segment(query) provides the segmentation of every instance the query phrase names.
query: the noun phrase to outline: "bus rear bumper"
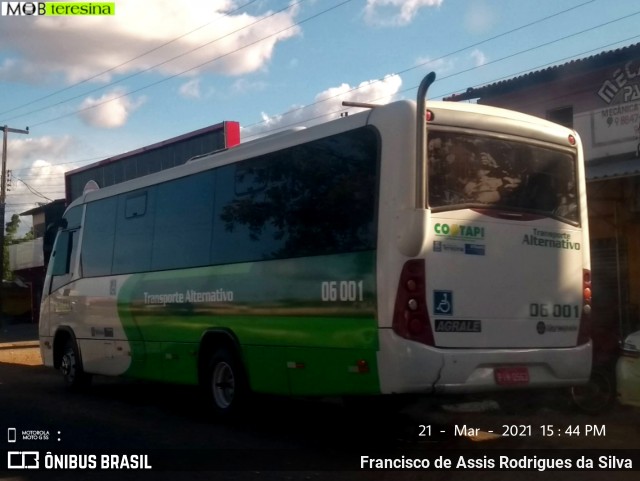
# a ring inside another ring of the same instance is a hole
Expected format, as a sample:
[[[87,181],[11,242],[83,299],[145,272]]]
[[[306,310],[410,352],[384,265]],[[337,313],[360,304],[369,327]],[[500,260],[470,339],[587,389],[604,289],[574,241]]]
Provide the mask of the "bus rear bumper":
[[[518,349],[445,349],[428,346],[401,338],[390,330],[383,330],[380,335],[381,347],[379,354],[380,384],[382,393],[470,393],[511,389],[562,387],[586,383],[591,375],[592,349],[591,343],[571,348]],[[514,371],[517,375],[511,379],[496,375],[499,370]]]

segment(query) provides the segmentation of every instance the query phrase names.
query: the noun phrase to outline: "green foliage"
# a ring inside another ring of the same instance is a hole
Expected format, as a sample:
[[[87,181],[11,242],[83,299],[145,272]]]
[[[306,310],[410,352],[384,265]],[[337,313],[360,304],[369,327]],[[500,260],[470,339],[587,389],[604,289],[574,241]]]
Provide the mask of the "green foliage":
[[[7,239],[12,240],[14,239],[19,227],[21,220],[17,214],[13,214],[10,221],[6,223],[5,236],[5,244],[7,243]],[[8,242],[11,243],[13,242]]]
[[[3,250],[3,279],[8,280],[13,280],[13,274],[10,270],[9,266],[10,262],[9,257],[9,250],[8,248],[10,245],[34,239],[33,228],[23,237],[17,237],[17,233],[21,222],[19,215],[13,214],[10,221],[5,224],[5,232]]]

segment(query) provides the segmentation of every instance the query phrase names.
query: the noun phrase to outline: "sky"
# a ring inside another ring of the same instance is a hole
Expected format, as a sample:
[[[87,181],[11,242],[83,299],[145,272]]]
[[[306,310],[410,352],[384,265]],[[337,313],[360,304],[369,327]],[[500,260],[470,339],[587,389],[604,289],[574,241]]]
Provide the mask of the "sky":
[[[242,142],[285,128],[331,121],[341,115],[343,100],[378,103],[414,98],[421,79],[432,70],[438,76],[428,95],[433,100],[492,82],[640,42],[640,4],[633,0],[156,0],[115,0],[115,16],[0,16],[0,126],[29,130],[29,134],[9,133],[7,168],[12,172],[6,200],[6,218],[52,200],[64,197],[64,172],[226,120],[240,122]],[[28,217],[22,221],[23,230],[32,226]]]

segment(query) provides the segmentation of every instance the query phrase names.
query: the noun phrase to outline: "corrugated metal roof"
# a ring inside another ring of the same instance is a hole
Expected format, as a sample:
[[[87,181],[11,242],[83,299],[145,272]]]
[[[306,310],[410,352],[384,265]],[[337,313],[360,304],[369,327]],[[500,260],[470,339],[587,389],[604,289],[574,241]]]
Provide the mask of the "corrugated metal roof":
[[[640,42],[610,51],[604,51],[594,55],[535,71],[480,87],[467,89],[464,93],[452,95],[443,99],[449,101],[461,101],[502,95],[538,84],[554,81],[563,76],[601,69],[628,59],[640,57]]]
[[[586,176],[588,181],[605,180],[609,180],[617,178],[640,175],[640,157],[634,157],[636,158],[605,161],[593,164],[587,163],[586,168]]]
[[[65,200],[66,199],[57,199],[53,201],[44,205],[41,205],[35,208],[26,211],[19,214],[20,216],[33,215],[43,212],[44,212],[49,209],[53,206],[59,204],[63,204],[64,206]]]

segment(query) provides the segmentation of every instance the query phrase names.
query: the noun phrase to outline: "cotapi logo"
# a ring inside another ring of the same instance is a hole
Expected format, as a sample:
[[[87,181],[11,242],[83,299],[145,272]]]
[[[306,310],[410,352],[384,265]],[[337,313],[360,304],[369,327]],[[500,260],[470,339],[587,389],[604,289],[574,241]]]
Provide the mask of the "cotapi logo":
[[[454,237],[470,239],[484,239],[484,229],[485,228],[471,225],[461,225],[455,224],[435,223],[434,228],[436,235],[441,236]]]

